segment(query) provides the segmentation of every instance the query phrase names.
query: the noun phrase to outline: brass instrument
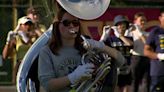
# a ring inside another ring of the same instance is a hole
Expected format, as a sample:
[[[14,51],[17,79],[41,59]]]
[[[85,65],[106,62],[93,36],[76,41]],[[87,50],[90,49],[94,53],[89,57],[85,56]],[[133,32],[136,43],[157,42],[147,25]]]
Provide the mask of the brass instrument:
[[[61,6],[71,14],[81,19],[88,20],[95,19],[99,17],[104,14],[107,9],[109,5],[111,0],[56,0]]]
[[[89,63],[93,63],[96,67],[95,71],[92,78],[85,81],[80,84],[75,90],[75,92],[102,92],[100,91],[103,83],[99,83],[102,81],[103,81],[106,76],[110,71],[111,67],[111,57],[106,53],[105,52],[98,49],[91,49],[93,50],[88,50],[82,57],[82,64]]]

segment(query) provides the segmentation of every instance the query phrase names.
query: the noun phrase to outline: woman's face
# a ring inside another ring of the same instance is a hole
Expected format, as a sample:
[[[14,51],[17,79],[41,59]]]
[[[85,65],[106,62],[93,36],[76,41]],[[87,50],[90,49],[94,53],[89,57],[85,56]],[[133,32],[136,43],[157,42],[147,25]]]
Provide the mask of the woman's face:
[[[77,18],[73,16],[68,13],[65,13],[63,16],[62,20],[60,22],[59,20],[60,24],[59,22],[59,28],[61,36],[61,37],[68,40],[69,39],[75,39],[75,37],[76,37],[79,30],[79,27],[80,23],[78,19],[79,18]]]
[[[124,34],[127,28],[125,27],[127,27],[127,23],[125,22],[119,22],[117,25],[118,30],[120,34]]]
[[[25,24],[21,24],[21,30],[23,31],[27,31],[25,32],[30,31],[32,30],[32,24],[26,23]]]
[[[139,25],[142,29],[145,25],[146,21],[146,17],[145,16],[141,16],[139,17],[135,20],[135,24]]]

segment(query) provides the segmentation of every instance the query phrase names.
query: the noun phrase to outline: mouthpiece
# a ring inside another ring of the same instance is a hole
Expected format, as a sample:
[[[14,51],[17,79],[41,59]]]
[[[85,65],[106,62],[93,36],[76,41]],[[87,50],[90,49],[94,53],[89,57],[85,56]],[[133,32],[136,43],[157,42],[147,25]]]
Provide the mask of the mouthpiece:
[[[79,33],[78,32],[71,30],[70,33],[75,34]]]

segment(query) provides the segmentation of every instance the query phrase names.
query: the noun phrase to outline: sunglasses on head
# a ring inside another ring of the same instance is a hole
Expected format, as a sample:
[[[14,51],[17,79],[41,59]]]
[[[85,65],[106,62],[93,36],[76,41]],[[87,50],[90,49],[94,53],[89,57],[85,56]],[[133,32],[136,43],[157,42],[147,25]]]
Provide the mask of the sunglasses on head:
[[[71,20],[73,21],[68,20],[64,20],[60,22],[64,24],[63,25],[67,27],[70,26],[71,22],[73,26],[76,27],[80,25],[80,24],[79,20]]]

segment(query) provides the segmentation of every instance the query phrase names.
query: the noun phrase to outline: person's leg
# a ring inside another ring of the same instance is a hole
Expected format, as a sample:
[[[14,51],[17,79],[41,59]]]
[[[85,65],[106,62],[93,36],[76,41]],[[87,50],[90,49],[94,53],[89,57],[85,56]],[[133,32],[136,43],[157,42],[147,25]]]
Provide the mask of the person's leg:
[[[158,77],[156,76],[151,76],[151,81],[150,88],[150,92],[158,92],[156,90],[156,86],[158,81]]]
[[[120,92],[131,92],[131,86],[132,80],[131,71],[130,73],[125,75],[121,75],[119,76],[120,78],[118,84]]]
[[[136,66],[136,75],[134,75],[138,78],[136,79],[137,83],[136,85],[138,85],[138,90],[135,92],[138,92],[139,88],[141,90],[139,91],[148,92],[149,92],[148,88],[149,90],[149,83],[150,77],[149,79],[150,66],[150,62],[148,58],[147,57],[139,56],[138,55],[138,59],[136,60],[138,60],[138,64]]]
[[[142,60],[141,59],[142,63],[143,71],[142,78],[143,82],[142,82],[144,85],[143,89],[144,87],[144,92],[149,92],[150,90],[149,91],[150,87],[150,59],[146,57],[141,58]]]
[[[140,75],[140,66],[139,62],[140,58],[137,56],[132,56],[131,58],[131,62],[132,76],[132,80],[133,78],[132,83],[132,92],[138,92],[140,80],[141,80]]]
[[[16,84],[16,79],[19,68],[20,64],[21,64],[21,60],[17,60],[16,64],[14,68],[14,84]]]
[[[157,82],[154,89],[156,90],[153,92],[164,92],[164,76],[160,76],[157,78]]]
[[[40,83],[38,77],[38,56],[33,62],[33,64],[31,66],[27,76],[27,79],[32,79],[30,80],[34,83],[35,87],[36,90],[34,91],[39,92],[40,90]]]
[[[122,92],[131,92],[131,85],[127,85],[125,86],[124,87]]]

